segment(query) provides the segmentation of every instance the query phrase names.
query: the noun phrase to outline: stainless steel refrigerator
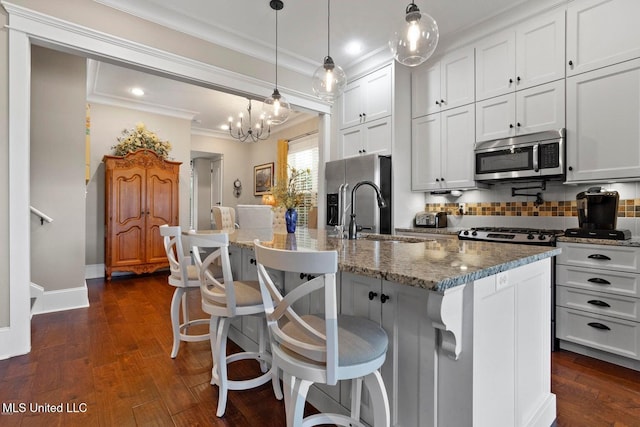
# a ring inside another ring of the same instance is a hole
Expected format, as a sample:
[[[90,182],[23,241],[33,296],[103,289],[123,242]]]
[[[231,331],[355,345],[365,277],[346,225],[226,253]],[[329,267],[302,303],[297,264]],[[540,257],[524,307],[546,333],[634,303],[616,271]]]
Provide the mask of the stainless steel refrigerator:
[[[351,209],[352,191],[357,183],[363,181],[371,181],[379,187],[387,206],[383,208],[378,207],[375,190],[369,186],[363,185],[357,189],[355,200],[355,211],[357,224],[363,227],[363,231],[371,233],[392,234],[392,176],[391,157],[372,154],[346,159],[328,162],[325,166],[326,212],[326,222],[327,228],[337,225],[344,225],[345,231],[349,224]]]

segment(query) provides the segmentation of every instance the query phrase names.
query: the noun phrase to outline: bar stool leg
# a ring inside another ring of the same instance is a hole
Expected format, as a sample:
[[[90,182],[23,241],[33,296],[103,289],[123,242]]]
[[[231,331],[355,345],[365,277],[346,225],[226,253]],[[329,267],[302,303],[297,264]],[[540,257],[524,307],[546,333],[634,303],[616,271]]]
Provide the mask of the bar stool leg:
[[[377,370],[372,373],[364,377],[364,382],[370,395],[371,403],[374,413],[374,420],[373,427],[390,427],[390,408],[387,398],[386,389],[380,372]]]
[[[183,297],[185,293],[185,288],[177,287],[173,295],[171,305],[171,320],[173,336],[173,344],[171,354],[171,358],[175,358],[178,353],[181,339],[180,336],[181,333],[180,328],[180,307]]]

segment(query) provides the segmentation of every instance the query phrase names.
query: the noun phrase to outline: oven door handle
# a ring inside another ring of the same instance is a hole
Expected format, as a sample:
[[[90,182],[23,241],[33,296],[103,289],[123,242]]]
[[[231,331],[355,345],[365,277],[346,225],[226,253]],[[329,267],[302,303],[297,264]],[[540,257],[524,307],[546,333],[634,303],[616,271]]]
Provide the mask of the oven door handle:
[[[533,156],[533,169],[535,173],[539,172],[539,144],[534,144],[533,147],[532,158]]]

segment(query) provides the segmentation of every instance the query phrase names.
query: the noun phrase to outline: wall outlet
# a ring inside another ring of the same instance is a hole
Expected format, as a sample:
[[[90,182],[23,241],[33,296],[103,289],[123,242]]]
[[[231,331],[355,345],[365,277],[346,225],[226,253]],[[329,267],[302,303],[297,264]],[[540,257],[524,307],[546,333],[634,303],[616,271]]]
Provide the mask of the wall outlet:
[[[458,203],[458,212],[461,214],[465,214],[466,210],[466,203]]]

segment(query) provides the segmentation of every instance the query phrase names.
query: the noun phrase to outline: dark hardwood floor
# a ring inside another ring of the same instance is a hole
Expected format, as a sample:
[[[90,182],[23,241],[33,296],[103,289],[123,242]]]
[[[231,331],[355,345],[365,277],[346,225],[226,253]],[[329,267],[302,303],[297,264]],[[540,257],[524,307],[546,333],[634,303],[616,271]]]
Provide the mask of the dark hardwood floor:
[[[276,400],[268,384],[254,390],[230,392],[225,417],[216,418],[217,387],[210,385],[211,354],[208,342],[182,343],[177,359],[170,359],[171,337],[169,322],[169,305],[173,288],[167,285],[164,273],[133,278],[115,279],[110,283],[99,280],[88,280],[90,308],[34,316],[32,322],[32,353],[0,362],[0,411],[6,411],[13,402],[17,413],[0,415],[0,426],[242,426],[284,426],[284,404]],[[561,350],[553,355],[552,391],[557,395],[558,427],[640,426],[640,373]],[[233,378],[248,377],[256,372],[258,366],[252,362],[236,362],[231,372]],[[50,405],[47,411],[34,411],[31,405]],[[194,293],[191,307],[199,307],[198,294]],[[52,412],[61,405],[64,413]],[[237,347],[230,345],[230,351],[238,351]]]

